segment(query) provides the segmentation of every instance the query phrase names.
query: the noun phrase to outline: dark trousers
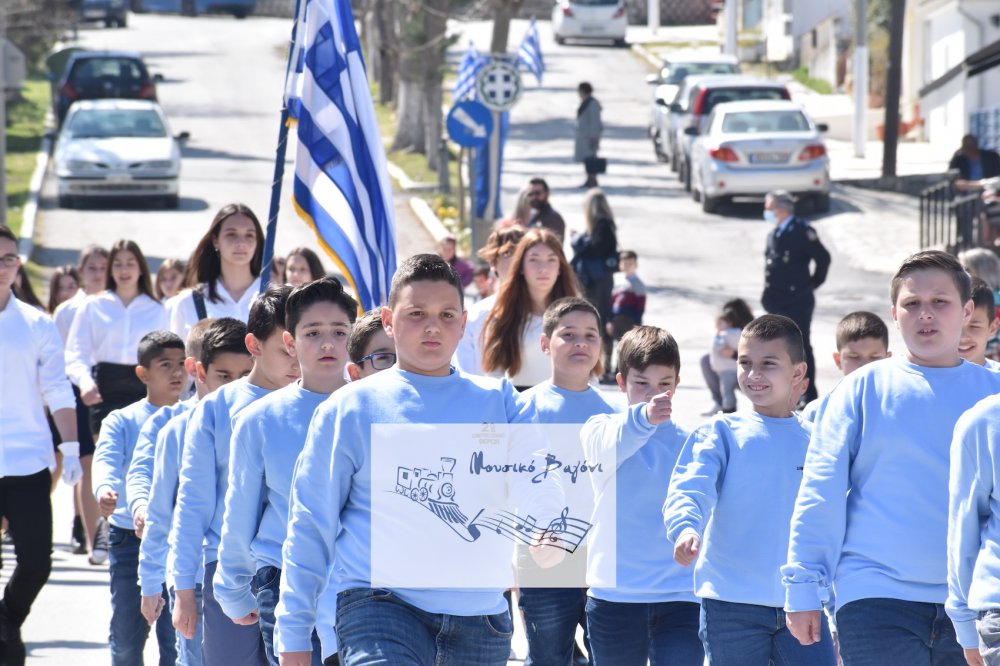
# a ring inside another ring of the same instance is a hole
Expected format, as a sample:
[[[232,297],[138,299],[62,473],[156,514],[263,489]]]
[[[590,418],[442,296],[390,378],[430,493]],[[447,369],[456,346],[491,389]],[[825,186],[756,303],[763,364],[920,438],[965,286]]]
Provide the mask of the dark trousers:
[[[795,300],[774,301],[766,292],[761,302],[768,313],[782,315],[791,319],[797,324],[801,331],[803,339],[809,386],[803,398],[806,403],[816,399],[818,395],[815,379],[815,361],[810,339],[811,322],[815,306],[814,295],[810,292]]]
[[[4,590],[3,604],[5,612],[5,621],[20,627],[28,615],[33,602],[48,579],[51,569],[52,529],[52,511],[50,499],[51,475],[47,468],[34,474],[26,476],[11,476],[0,478],[0,516],[6,517],[13,537],[16,560],[16,566]]]

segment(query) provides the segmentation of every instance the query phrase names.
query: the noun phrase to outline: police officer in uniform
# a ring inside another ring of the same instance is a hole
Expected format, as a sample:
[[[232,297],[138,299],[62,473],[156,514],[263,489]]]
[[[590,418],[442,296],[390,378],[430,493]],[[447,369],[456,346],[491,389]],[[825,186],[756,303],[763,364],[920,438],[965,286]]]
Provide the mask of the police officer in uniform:
[[[796,218],[794,214],[795,201],[790,193],[779,189],[768,194],[765,199],[764,218],[775,225],[768,237],[766,250],[765,285],[761,303],[768,313],[783,315],[793,320],[801,329],[805,351],[809,384],[802,400],[809,402],[818,396],[815,381],[815,362],[810,339],[810,327],[815,305],[814,292],[826,279],[831,259],[816,232],[809,224]],[[809,270],[811,262],[815,269]]]

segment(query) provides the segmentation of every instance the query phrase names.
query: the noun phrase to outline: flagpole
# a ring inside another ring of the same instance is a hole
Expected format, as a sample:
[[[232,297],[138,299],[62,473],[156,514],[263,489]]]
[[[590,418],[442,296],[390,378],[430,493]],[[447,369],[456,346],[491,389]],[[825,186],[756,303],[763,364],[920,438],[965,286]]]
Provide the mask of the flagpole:
[[[260,293],[264,292],[269,285],[272,266],[275,242],[277,221],[279,210],[284,173],[289,123],[289,115],[287,95],[283,94],[278,137],[275,159],[275,165],[272,184],[267,226],[266,225],[260,280]],[[296,36],[300,6],[306,0],[294,0],[293,22],[286,73],[286,89],[288,75],[292,70],[293,60],[296,56]]]

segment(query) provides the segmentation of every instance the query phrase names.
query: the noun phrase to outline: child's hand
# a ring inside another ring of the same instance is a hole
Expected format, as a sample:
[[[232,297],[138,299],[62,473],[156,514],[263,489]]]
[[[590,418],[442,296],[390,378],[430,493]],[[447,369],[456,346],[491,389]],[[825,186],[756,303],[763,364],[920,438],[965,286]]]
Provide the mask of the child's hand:
[[[697,534],[689,533],[681,536],[675,544],[674,553],[674,557],[675,561],[683,566],[688,566],[693,563],[700,551],[700,538]]]
[[[194,589],[175,590],[175,601],[172,622],[176,630],[189,640],[193,640],[194,638],[198,615],[198,610],[196,604]]]
[[[139,506],[133,515],[133,526],[137,537],[141,539],[143,535],[147,513],[146,506]]]
[[[165,604],[162,594],[144,595],[141,600],[141,613],[151,627],[158,619]]]
[[[254,610],[249,613],[241,618],[231,620],[236,624],[243,626],[252,625],[257,624],[259,620],[259,610]]]
[[[118,494],[112,490],[108,489],[102,493],[98,501],[101,514],[106,518],[110,517],[115,510],[118,499]]]
[[[969,666],[984,666],[984,662],[978,648],[967,648],[963,650],[965,659],[968,665]]]
[[[820,611],[802,611],[800,612],[786,612],[786,624],[789,630],[793,635],[804,647],[821,641],[821,624],[824,620]]]
[[[672,393],[668,391],[652,397],[647,404],[645,410],[645,415],[650,424],[657,426],[670,419],[672,411]]]

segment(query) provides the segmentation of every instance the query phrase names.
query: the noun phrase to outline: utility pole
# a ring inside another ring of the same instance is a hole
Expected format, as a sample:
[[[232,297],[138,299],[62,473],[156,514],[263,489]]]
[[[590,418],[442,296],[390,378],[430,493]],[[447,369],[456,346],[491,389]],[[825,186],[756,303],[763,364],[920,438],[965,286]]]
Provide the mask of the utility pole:
[[[725,30],[724,53],[730,55],[737,55],[737,12],[737,0],[726,0],[724,9],[725,17]]]
[[[8,202],[6,184],[6,75],[5,71],[6,65],[6,2],[0,2],[0,224],[7,224],[7,214]]]
[[[857,0],[855,7],[855,37],[853,77],[854,81],[854,124],[853,133],[855,158],[865,158],[868,127],[867,121],[869,65],[867,20],[868,8],[868,0]]]
[[[656,35],[660,24],[660,0],[648,0],[647,9],[648,27],[652,35]]]
[[[882,176],[886,178],[895,177],[897,168],[897,148],[899,136],[901,83],[902,75],[902,52],[905,10],[905,0],[891,0],[889,46],[887,75]]]

